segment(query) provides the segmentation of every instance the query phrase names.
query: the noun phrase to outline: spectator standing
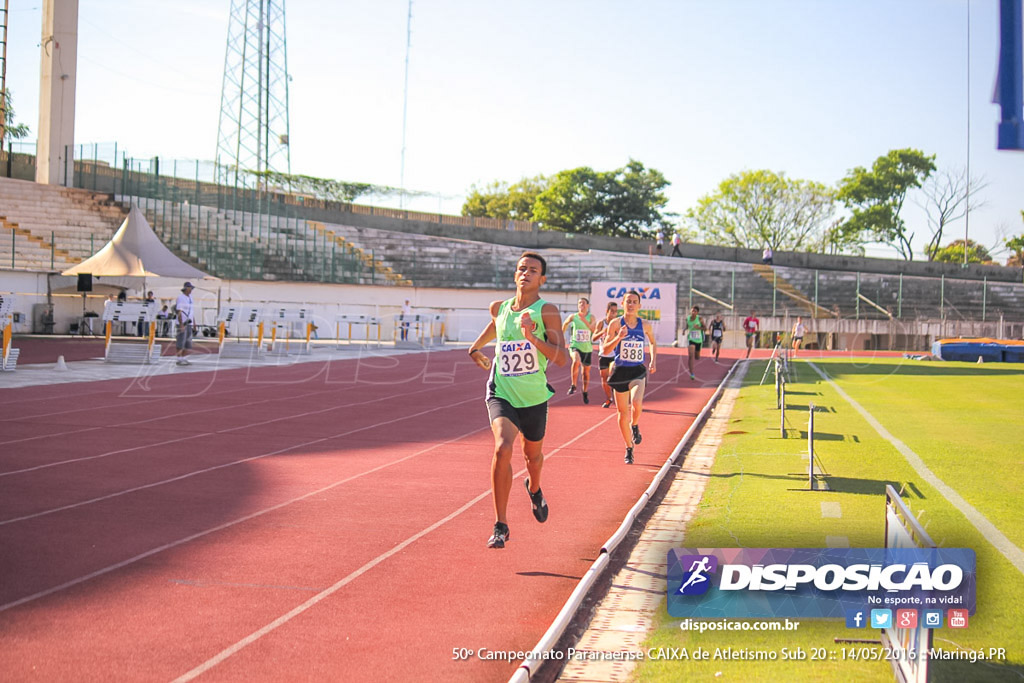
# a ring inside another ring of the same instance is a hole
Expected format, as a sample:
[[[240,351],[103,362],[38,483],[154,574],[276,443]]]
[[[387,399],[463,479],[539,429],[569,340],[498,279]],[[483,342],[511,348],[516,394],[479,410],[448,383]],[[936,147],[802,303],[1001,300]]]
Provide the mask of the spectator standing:
[[[401,341],[407,341],[408,339],[410,326],[410,321],[412,317],[412,308],[410,302],[410,300],[406,299],[402,307],[402,313],[400,319],[401,323],[400,328],[400,337]]]
[[[663,254],[665,237],[663,230],[659,229],[656,235],[656,251],[659,256]]]
[[[187,359],[188,351],[192,349],[195,320],[194,313],[194,304],[191,294],[194,288],[191,282],[185,282],[182,289],[182,293],[178,295],[175,306],[178,325],[176,339],[177,358],[176,365],[183,366],[192,364]]]
[[[673,247],[671,255],[674,256],[683,257],[680,250],[681,242],[681,238],[677,231],[672,233],[671,242]]]
[[[770,245],[766,245],[763,251],[762,256],[762,261],[764,264],[771,265],[773,264],[773,251]]]

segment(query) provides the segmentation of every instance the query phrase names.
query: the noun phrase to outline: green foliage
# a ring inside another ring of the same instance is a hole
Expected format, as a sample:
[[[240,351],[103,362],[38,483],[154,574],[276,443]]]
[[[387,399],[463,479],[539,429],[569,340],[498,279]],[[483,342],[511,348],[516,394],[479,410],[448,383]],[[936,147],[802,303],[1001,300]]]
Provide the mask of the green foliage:
[[[544,228],[589,234],[637,238],[655,233],[659,227],[670,228],[667,215],[662,212],[668,201],[663,192],[669,183],[659,171],[647,168],[639,161],[631,160],[626,166],[613,171],[601,172],[585,167],[561,171],[551,178],[548,187],[538,195],[534,207],[534,220],[542,223]]]
[[[16,140],[25,138],[30,135],[30,128],[25,124],[14,124],[15,114],[13,104],[13,99],[10,90],[8,89],[3,92],[4,112],[4,138],[12,139]]]
[[[933,260],[937,262],[956,263],[964,263],[964,239],[958,239],[935,252]],[[993,262],[991,256],[986,248],[972,240],[967,240],[967,259],[968,263],[976,263],[989,264]]]
[[[1005,240],[1005,247],[1010,250],[1011,254],[1006,265],[1019,267],[1024,266],[1024,234]],[[1022,211],[1022,218],[1024,218],[1024,211]]]
[[[914,234],[908,232],[900,213],[908,191],[913,188],[919,188],[935,169],[934,155],[928,156],[919,150],[909,149],[890,150],[887,154],[876,159],[870,170],[860,167],[853,168],[839,184],[838,198],[853,212],[847,223],[846,231],[852,234],[869,235],[872,240],[892,246],[907,260],[913,260],[912,245]]]
[[[500,181],[494,181],[482,189],[473,186],[462,208],[462,215],[488,217],[506,220],[532,221],[534,205],[538,195],[548,187],[548,179],[541,174],[532,178],[525,178],[511,185]]]
[[[632,160],[625,166],[610,172],[600,172],[588,167],[563,170],[550,177],[540,176],[523,179],[511,185],[496,180],[482,189],[474,185],[462,209],[462,215],[533,221],[541,223],[543,228],[588,234],[636,237],[654,233],[660,226],[671,230],[670,215],[662,212],[668,201],[662,191],[670,184],[659,171],[645,168],[641,162]]]
[[[755,249],[768,245],[774,249],[828,251],[844,251],[852,248],[845,236],[828,224],[834,210],[835,192],[821,183],[787,178],[784,174],[766,170],[737,173],[721,182],[716,192],[700,198],[696,207],[688,212],[687,216],[707,243]]]

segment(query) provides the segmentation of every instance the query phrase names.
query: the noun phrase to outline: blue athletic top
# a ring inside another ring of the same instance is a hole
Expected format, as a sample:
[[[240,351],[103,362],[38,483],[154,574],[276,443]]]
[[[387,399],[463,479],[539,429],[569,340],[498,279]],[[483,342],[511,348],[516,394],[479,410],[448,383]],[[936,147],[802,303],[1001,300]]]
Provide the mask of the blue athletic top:
[[[625,326],[627,330],[627,334],[616,347],[614,357],[616,366],[628,367],[642,365],[645,359],[646,336],[643,327],[643,320],[638,318],[636,326],[631,329],[626,323],[624,317],[619,318],[620,325]]]

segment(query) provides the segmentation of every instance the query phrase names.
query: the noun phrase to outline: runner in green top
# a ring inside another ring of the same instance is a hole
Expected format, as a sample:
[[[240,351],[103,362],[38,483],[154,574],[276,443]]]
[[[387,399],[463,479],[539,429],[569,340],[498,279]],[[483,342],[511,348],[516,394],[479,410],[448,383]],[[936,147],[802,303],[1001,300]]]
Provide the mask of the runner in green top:
[[[582,396],[584,404],[589,403],[588,388],[593,346],[592,338],[596,324],[594,317],[589,311],[589,299],[582,297],[577,301],[578,312],[573,314],[566,319],[562,326],[563,335],[568,332],[569,351],[572,359],[571,368],[571,384],[567,395],[573,395],[577,390],[577,377],[582,374]]]
[[[688,317],[686,319],[686,332],[688,351],[688,366],[691,381],[695,379],[694,370],[694,362],[700,360],[700,353],[703,342],[706,329],[706,325],[699,315],[699,306],[693,306]]]
[[[518,260],[515,273],[516,295],[509,300],[492,302],[490,306],[491,321],[469,348],[469,355],[480,368],[490,371],[487,388],[486,403],[495,445],[491,468],[492,496],[496,519],[492,534],[487,543],[490,548],[503,548],[510,537],[507,519],[507,508],[513,477],[511,461],[514,442],[520,432],[523,437],[523,451],[528,473],[525,483],[535,518],[541,523],[547,520],[548,506],[540,487],[544,458],[542,449],[547,419],[547,401],[555,392],[547,383],[546,370],[548,360],[562,367],[567,361],[557,307],[540,299],[539,291],[546,278],[546,262],[540,255],[527,251]],[[496,339],[494,363],[480,348]]]

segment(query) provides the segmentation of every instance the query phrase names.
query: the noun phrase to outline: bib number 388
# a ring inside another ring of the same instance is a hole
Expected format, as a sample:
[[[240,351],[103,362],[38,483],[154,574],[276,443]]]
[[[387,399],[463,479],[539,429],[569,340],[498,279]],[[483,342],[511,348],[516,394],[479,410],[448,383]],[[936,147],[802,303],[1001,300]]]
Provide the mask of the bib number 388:
[[[619,356],[622,361],[633,363],[642,363],[645,357],[644,350],[644,342],[641,340],[625,339],[620,342]]]
[[[508,377],[513,377],[533,374],[539,371],[537,352],[529,341],[516,341],[514,342],[505,342],[500,345],[497,368],[500,375]]]

